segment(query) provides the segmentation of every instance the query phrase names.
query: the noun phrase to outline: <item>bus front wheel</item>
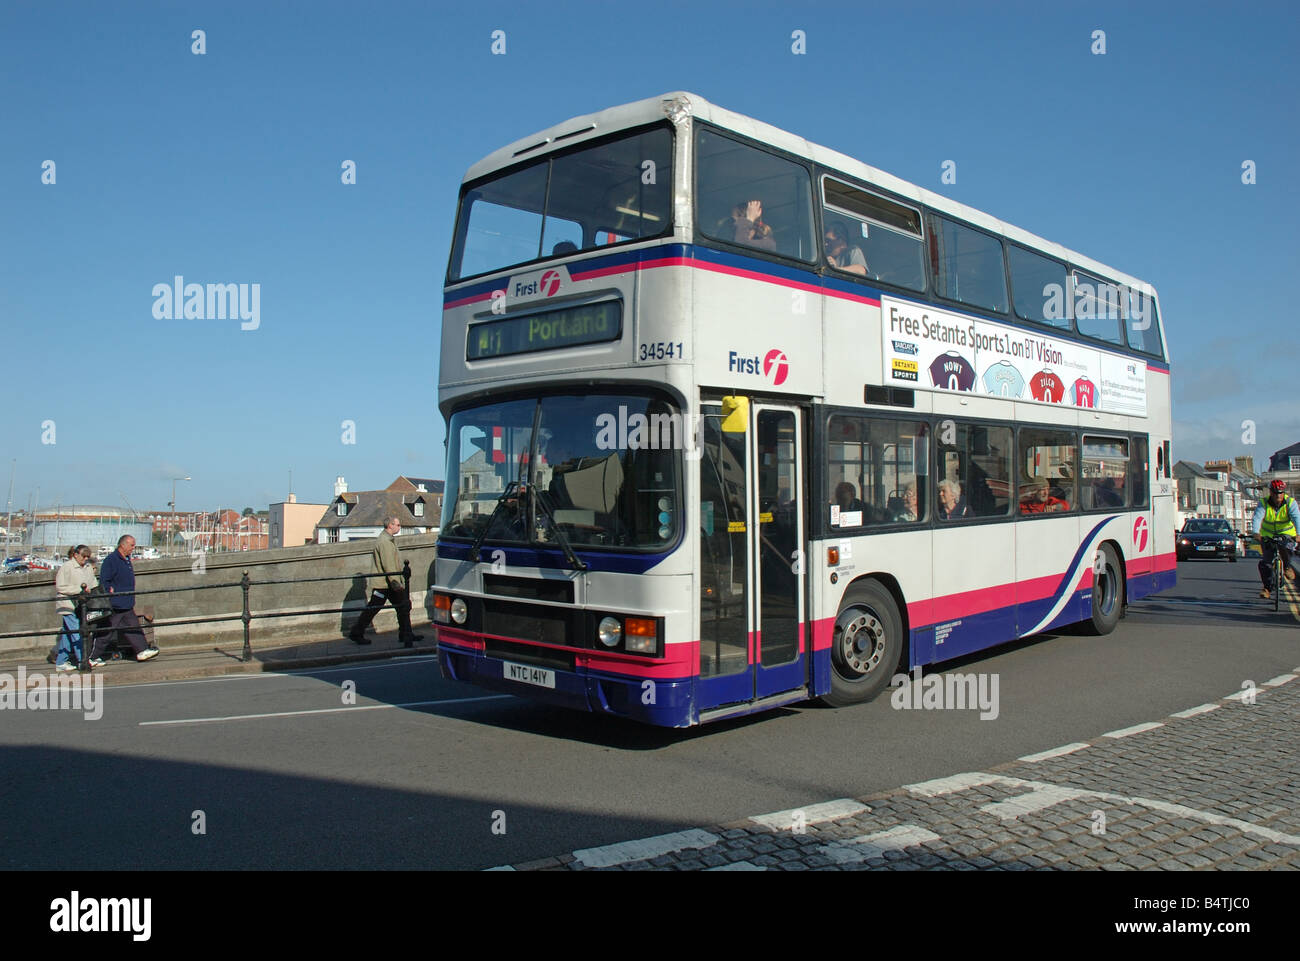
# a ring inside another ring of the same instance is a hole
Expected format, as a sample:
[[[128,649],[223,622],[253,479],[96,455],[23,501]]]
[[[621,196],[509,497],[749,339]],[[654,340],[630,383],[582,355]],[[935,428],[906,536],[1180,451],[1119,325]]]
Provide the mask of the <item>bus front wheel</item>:
[[[1121,567],[1114,550],[1110,545],[1104,544],[1097,548],[1094,571],[1094,581],[1092,591],[1092,611],[1090,619],[1083,623],[1088,632],[1097,635],[1105,635],[1111,633],[1120,619],[1125,599],[1125,585]]]
[[[903,649],[903,626],[896,602],[888,590],[877,581],[864,581],[853,585],[846,591],[833,630],[831,657],[831,692],[822,698],[825,703],[838,708],[871,700],[887,687],[900,660]]]

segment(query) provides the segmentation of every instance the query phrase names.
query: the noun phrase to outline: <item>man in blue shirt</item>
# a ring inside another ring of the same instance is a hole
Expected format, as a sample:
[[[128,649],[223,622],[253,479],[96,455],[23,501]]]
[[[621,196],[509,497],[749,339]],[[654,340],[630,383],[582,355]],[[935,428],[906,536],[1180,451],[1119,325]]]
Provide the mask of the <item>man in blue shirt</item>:
[[[135,539],[127,534],[119,538],[116,550],[105,559],[101,568],[100,583],[111,595],[110,629],[97,634],[91,654],[90,663],[93,668],[104,665],[103,654],[110,638],[120,634],[132,647],[137,661],[146,661],[160,653],[156,648],[150,648],[134,611],[135,576],[130,556],[136,545]]]

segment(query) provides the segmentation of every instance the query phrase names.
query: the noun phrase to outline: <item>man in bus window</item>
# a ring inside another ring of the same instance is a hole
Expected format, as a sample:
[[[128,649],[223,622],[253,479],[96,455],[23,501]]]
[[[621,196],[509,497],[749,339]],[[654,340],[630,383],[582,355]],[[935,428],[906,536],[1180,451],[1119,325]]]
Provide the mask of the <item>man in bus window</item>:
[[[865,276],[868,272],[866,259],[860,247],[848,244],[848,231],[843,221],[832,221],[827,227],[824,236],[824,246],[828,262],[831,266],[843,271]]]
[[[944,479],[939,482],[938,493],[940,505],[939,514],[942,519],[948,520],[970,516],[970,512],[962,493],[961,481]]]
[[[1021,513],[1029,514],[1068,511],[1069,506],[1068,502],[1053,495],[1049,479],[1044,476],[1030,482],[1028,489],[1022,496],[1020,504]]]
[[[776,244],[771,227],[762,221],[762,204],[760,200],[752,199],[736,205],[733,209],[732,224],[735,242],[771,251],[776,251]]]

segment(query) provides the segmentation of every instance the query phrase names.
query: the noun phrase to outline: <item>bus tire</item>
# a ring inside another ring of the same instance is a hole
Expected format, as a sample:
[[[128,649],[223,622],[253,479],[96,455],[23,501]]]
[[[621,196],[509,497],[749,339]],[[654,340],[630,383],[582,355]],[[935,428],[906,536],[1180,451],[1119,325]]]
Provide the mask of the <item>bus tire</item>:
[[[869,701],[888,686],[904,651],[903,622],[892,594],[876,580],[866,580],[851,585],[845,593],[832,631],[831,666],[831,691],[821,699],[832,707],[842,707]]]
[[[1109,544],[1103,544],[1096,549],[1101,558],[1100,570],[1094,576],[1092,592],[1092,611],[1090,619],[1083,623],[1088,633],[1101,636],[1111,633],[1117,624],[1125,602],[1125,588],[1122,570],[1114,550]]]

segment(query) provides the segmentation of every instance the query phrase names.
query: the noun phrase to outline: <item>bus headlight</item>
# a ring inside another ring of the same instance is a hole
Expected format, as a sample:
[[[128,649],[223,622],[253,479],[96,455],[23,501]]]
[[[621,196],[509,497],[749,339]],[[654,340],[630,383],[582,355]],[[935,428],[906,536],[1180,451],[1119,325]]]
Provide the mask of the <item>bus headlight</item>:
[[[464,624],[467,619],[468,610],[467,606],[463,600],[459,598],[454,598],[451,603],[450,608],[451,619],[457,624]]]
[[[622,626],[616,618],[605,616],[599,623],[597,632],[599,640],[604,646],[612,648],[618,645],[622,637]]]

